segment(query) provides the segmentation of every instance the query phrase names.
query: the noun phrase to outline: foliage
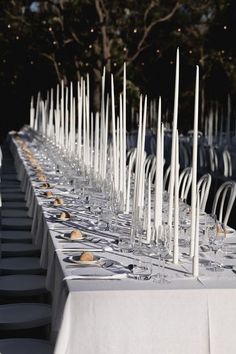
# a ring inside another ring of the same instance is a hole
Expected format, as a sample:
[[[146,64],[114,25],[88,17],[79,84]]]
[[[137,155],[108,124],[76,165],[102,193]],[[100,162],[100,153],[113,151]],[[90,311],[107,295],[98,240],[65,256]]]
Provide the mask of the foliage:
[[[209,98],[220,98],[231,89],[235,93],[235,49],[232,45],[236,29],[235,20],[235,1],[219,0],[141,0],[27,0],[1,0],[0,11],[0,43],[2,49],[0,55],[1,66],[0,73],[2,82],[10,83],[16,90],[20,80],[24,80],[25,75],[34,79],[30,86],[31,91],[49,87],[62,79],[66,82],[79,78],[82,73],[90,72],[94,96],[94,108],[99,110],[100,96],[100,81],[102,69],[105,65],[108,72],[114,72],[118,80],[117,91],[121,88],[120,78],[122,77],[123,61],[127,61],[129,84],[134,93],[138,88],[152,97],[162,94],[170,104],[173,92],[173,77],[176,46],[180,46],[181,56],[181,91],[183,98],[190,97],[193,90],[194,64],[201,65],[202,81]],[[225,85],[214,85],[220,77]]]

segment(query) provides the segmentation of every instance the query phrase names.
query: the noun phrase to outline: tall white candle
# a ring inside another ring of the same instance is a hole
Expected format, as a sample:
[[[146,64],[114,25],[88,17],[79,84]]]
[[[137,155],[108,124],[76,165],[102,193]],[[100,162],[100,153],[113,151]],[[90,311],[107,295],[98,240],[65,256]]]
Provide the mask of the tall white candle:
[[[65,143],[64,139],[65,133],[64,134],[65,126],[64,128],[65,124],[65,120],[64,107],[64,82],[62,79],[61,84],[61,116],[62,130],[63,146],[64,148]]]
[[[124,67],[123,86],[123,156],[122,160],[123,164],[123,195],[124,199],[123,201],[125,206],[126,196],[126,63],[124,63]]]
[[[80,161],[81,159],[81,153],[82,135],[81,137],[82,133],[82,99],[79,82],[78,83],[78,108],[77,106],[78,112],[78,122],[77,139],[77,151],[79,159]]]
[[[141,160],[140,167],[140,175],[139,184],[138,188],[139,192],[138,206],[140,209],[140,211],[143,207],[144,201],[144,186],[143,188],[144,183],[145,173],[144,168],[145,164],[144,163],[146,154],[145,151],[145,143],[146,131],[146,127],[147,107],[147,96],[145,96],[144,103],[144,110],[142,128],[142,142],[141,149],[140,162]]]
[[[173,208],[173,201],[174,183],[174,179],[175,167],[174,169],[175,163],[175,143],[174,138],[177,127],[178,111],[179,90],[179,49],[177,49],[176,58],[176,66],[175,81],[175,85],[174,106],[173,120],[172,133],[172,137],[171,158],[171,163],[170,176],[169,187],[170,185],[169,192],[169,202],[168,219],[168,223],[170,227],[172,226]]]
[[[139,119],[138,130],[137,149],[136,157],[135,174],[134,193],[133,210],[135,214],[137,212],[138,202],[138,191],[140,175],[140,161],[141,151],[142,131],[142,100],[142,95],[140,96],[139,113]]]
[[[179,224],[179,140],[178,131],[177,129],[175,136],[175,151],[176,155],[175,156],[175,184],[174,193],[175,191],[174,198],[174,243],[173,258],[174,264],[178,264],[179,244],[178,244]]]
[[[198,137],[198,121],[199,99],[199,68],[200,67],[196,66],[196,72],[195,93],[194,118],[194,128],[193,137],[192,170],[192,177],[191,198],[191,233],[190,252],[190,256],[193,257],[194,253],[194,239],[195,235],[196,215],[196,204],[197,182],[197,159]]]
[[[106,106],[105,123],[105,134],[104,149],[104,153],[103,170],[103,177],[104,181],[106,179],[107,161],[108,157],[107,153],[108,145],[108,123],[109,105],[109,96],[107,96]]]
[[[154,215],[154,221],[155,229],[158,229],[159,225],[163,224],[162,223],[162,203],[160,203],[162,199],[162,183],[161,179],[163,178],[163,162],[161,142],[161,97],[159,97],[158,112],[157,128],[156,139],[156,167],[155,188],[155,194]]]
[[[113,155],[114,165],[113,163],[114,169],[114,179],[115,189],[118,190],[118,178],[117,163],[117,159],[116,138],[116,134],[115,115],[115,106],[114,87],[114,82],[113,75],[111,75],[111,95],[112,113],[112,137],[113,151]]]
[[[148,197],[147,214],[147,242],[150,243],[151,239],[151,180],[150,175],[149,173],[148,180]]]
[[[68,87],[66,87],[65,100],[65,135],[66,145],[66,149],[68,149],[69,133],[69,112],[68,108],[69,92]]]
[[[94,124],[93,113],[91,113],[91,137],[90,141],[91,139],[90,144],[90,162],[92,169],[93,167],[93,162],[94,146],[94,140],[93,136],[94,132]]]
[[[124,188],[123,184],[124,182],[124,173],[123,157],[124,159],[123,148],[124,150],[123,141],[124,136],[123,133],[123,114],[122,97],[120,93],[120,165],[119,163],[120,169],[120,190],[123,194]]]
[[[198,277],[199,273],[199,213],[200,209],[199,204],[199,197],[198,195],[197,200],[196,215],[195,226],[195,230],[194,247],[193,264],[193,275],[194,277]]]
[[[126,197],[127,195],[126,202],[126,213],[129,213],[130,209],[130,199],[131,181],[131,177],[133,168],[137,153],[137,149],[135,149],[134,153],[131,154],[128,167],[128,171],[127,186],[127,190]]]
[[[98,154],[99,138],[99,114],[97,111],[95,118],[95,146],[94,163],[94,167],[96,174],[98,171]]]

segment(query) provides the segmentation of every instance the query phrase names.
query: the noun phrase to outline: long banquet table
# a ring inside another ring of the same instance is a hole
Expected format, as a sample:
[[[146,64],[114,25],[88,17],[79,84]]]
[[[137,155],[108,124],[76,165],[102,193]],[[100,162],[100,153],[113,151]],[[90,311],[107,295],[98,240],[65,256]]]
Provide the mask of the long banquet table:
[[[47,288],[52,294],[53,317],[52,322],[52,341],[56,340],[55,354],[135,354],[143,353],[156,354],[178,354],[203,354],[207,353],[220,354],[224,353],[231,354],[236,353],[236,277],[231,268],[218,273],[206,272],[205,267],[200,263],[200,276],[194,279],[191,275],[191,263],[186,259],[181,259],[181,264],[177,266],[169,262],[166,268],[167,275],[170,282],[161,284],[151,280],[138,280],[127,277],[121,280],[87,280],[65,279],[66,277],[87,274],[109,275],[114,273],[111,269],[99,267],[73,267],[66,261],[69,255],[76,254],[76,249],[72,253],[66,249],[79,247],[77,243],[68,243],[60,238],[61,234],[79,227],[79,222],[74,219],[69,222],[60,223],[55,220],[55,215],[60,209],[51,208],[50,201],[44,198],[29,163],[22,152],[20,141],[26,141],[29,147],[34,144],[29,141],[26,133],[22,131],[15,140],[15,135],[9,135],[10,145],[15,161],[22,188],[26,194],[26,199],[30,214],[33,218],[32,232],[34,243],[41,248],[41,267],[47,270]],[[126,265],[130,264],[133,256],[108,248],[105,252],[104,247],[98,255],[106,259],[116,261]],[[60,186],[55,185],[51,192],[58,196],[64,196],[68,195],[67,191]],[[96,249],[101,246],[92,242],[83,242],[83,247],[90,250]],[[225,258],[225,264],[236,265],[236,257],[231,259]],[[105,233],[99,235],[112,242],[112,235]],[[233,246],[236,241],[235,233],[227,241]],[[153,259],[153,271],[157,270],[158,263]],[[77,209],[77,215],[83,218],[83,211]],[[91,235],[96,235],[95,231],[91,231]],[[49,178],[52,173],[48,170]]]

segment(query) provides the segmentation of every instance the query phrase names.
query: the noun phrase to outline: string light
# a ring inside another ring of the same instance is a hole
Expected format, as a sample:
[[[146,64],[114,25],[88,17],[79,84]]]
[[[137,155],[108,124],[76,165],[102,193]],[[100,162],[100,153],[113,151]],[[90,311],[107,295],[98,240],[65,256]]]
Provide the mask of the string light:
[[[10,30],[11,26],[9,23],[7,26]]]
[[[58,66],[61,66],[61,62],[58,62]]]
[[[223,50],[221,50],[221,53],[224,54],[226,52]]]
[[[5,64],[6,63],[6,59],[3,59],[3,63]]]
[[[90,65],[86,62],[85,65],[86,66]]]
[[[16,36],[16,40],[19,40],[19,36]]]
[[[144,66],[144,62],[142,62],[141,65]]]
[[[89,46],[90,50],[92,47],[91,43]]]
[[[189,50],[189,54],[192,54],[192,50]]]
[[[94,29],[92,27],[90,31],[92,34],[94,31]]]
[[[50,33],[52,31],[52,27],[50,27],[48,29]]]
[[[32,61],[31,59],[30,64],[33,65],[34,63],[33,59]]]
[[[126,46],[125,48],[124,46],[123,51],[126,52],[127,50]]]
[[[181,32],[181,28],[178,28],[177,31],[180,32]]]
[[[230,56],[227,58],[230,60],[232,60],[232,57]]]
[[[226,25],[222,28],[225,30],[227,30],[228,27]]]
[[[172,61],[170,61],[170,64],[173,65],[175,63]]]
[[[58,43],[55,41],[53,41],[53,45],[56,45]]]
[[[158,50],[157,48],[156,53],[159,54],[160,52],[159,48]]]
[[[115,62],[113,64],[115,68],[117,65],[117,63]]]
[[[135,33],[137,33],[137,28],[136,28],[132,31]]]

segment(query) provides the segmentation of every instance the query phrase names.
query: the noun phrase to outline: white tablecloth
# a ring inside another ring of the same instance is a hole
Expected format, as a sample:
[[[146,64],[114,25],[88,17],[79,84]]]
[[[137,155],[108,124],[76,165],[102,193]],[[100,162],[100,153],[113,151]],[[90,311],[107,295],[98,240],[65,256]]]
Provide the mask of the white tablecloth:
[[[154,354],[203,354],[208,353],[215,354],[236,354],[236,277],[232,271],[227,270],[214,277],[204,274],[197,279],[186,277],[180,272],[182,268],[169,265],[177,270],[167,273],[173,275],[171,282],[167,284],[159,284],[152,281],[139,281],[131,279],[103,281],[99,280],[78,280],[62,281],[65,276],[73,274],[84,274],[82,269],[70,269],[63,259],[68,255],[64,252],[54,250],[65,247],[57,238],[59,230],[55,230],[54,225],[47,221],[42,199],[35,192],[35,184],[30,177],[30,172],[15,141],[11,139],[11,149],[14,155],[17,169],[31,214],[34,218],[32,230],[34,243],[42,247],[41,264],[47,271],[47,287],[52,292],[53,304],[52,339],[58,334],[55,350],[55,354],[139,354],[143,353]],[[121,259],[123,263],[129,264],[130,260],[124,256],[104,251],[103,256],[110,259]],[[106,274],[109,270],[97,270]]]

